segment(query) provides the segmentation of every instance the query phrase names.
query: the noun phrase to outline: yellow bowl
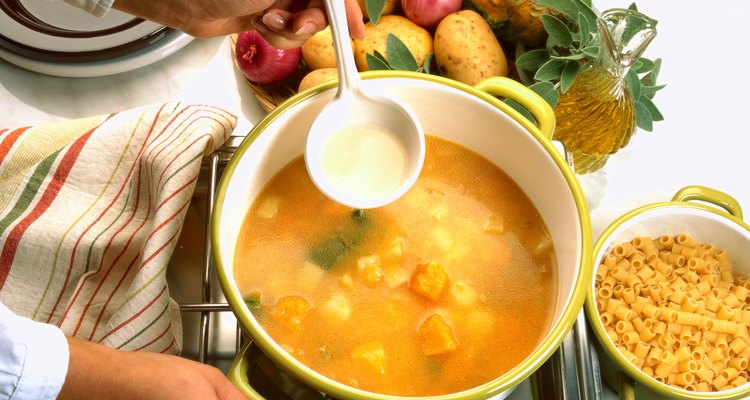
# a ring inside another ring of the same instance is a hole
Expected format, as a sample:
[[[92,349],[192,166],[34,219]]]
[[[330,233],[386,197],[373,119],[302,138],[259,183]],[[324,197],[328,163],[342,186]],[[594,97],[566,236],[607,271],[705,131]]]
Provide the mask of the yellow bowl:
[[[558,269],[558,291],[550,329],[532,353],[507,373],[481,386],[463,392],[431,398],[446,399],[482,399],[498,395],[504,396],[535,371],[557,348],[569,331],[581,310],[591,273],[591,228],[585,199],[571,168],[550,140],[554,127],[554,114],[545,101],[520,83],[504,78],[491,79],[475,87],[427,74],[387,71],[363,72],[363,84],[373,89],[384,90],[409,105],[416,113],[427,133],[468,147],[497,165],[514,180],[534,203],[548,227],[556,250]],[[259,122],[231,159],[220,181],[211,223],[212,243],[219,279],[224,293],[243,329],[263,352],[287,373],[309,386],[337,398],[358,399],[389,399],[393,397],[358,390],[334,381],[310,369],[285,352],[261,327],[244,304],[233,275],[234,249],[242,218],[261,189],[280,169],[303,152],[306,132],[317,113],[335,94],[335,81],[300,93],[290,98]],[[239,356],[230,375],[234,383],[252,398],[260,397],[247,378],[247,359]],[[533,124],[493,95],[511,98],[521,104],[534,115],[539,125]]]
[[[675,235],[686,233],[701,243],[713,243],[717,248],[726,250],[731,257],[735,273],[750,277],[750,227],[742,219],[742,211],[737,201],[730,196],[714,189],[700,186],[688,186],[677,192],[671,201],[647,205],[631,211],[614,221],[601,235],[594,248],[594,270],[602,261],[604,256],[618,244],[629,241],[638,236],[657,237],[663,235]],[[750,383],[732,389],[715,392],[694,392],[668,385],[654,379],[629,362],[618,350],[608,335],[599,317],[595,296],[595,280],[591,279],[585,306],[587,316],[598,340],[597,348],[602,366],[601,370],[605,381],[618,390],[621,399],[661,399],[665,398],[684,399],[738,399],[750,396]]]

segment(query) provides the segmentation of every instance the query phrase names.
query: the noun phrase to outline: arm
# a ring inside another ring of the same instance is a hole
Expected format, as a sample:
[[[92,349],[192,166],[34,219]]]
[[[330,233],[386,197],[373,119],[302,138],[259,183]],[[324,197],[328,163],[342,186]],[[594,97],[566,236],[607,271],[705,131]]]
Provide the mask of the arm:
[[[56,326],[40,323],[16,315],[0,302],[0,398],[12,398],[16,400],[35,400],[54,399],[59,392],[65,378],[68,365],[68,348],[64,334]]]
[[[299,47],[304,41],[328,25],[323,0],[243,0],[201,0],[197,1],[185,0],[64,0],[67,2],[100,17],[112,8],[180,30],[197,37],[211,37],[255,29],[270,43],[278,48],[286,48]],[[362,13],[357,0],[345,0],[351,36],[360,39],[364,37],[364,25]]]
[[[53,325],[41,323],[16,315],[0,302],[0,398],[12,398],[16,400],[79,399],[178,400],[242,400],[246,397],[234,387],[218,369],[177,356],[116,350],[105,346],[74,338],[66,338],[61,330]]]
[[[238,400],[245,399],[244,395],[235,388],[218,369],[196,362],[176,356],[162,354],[122,351],[75,338],[68,338],[70,353],[70,363],[65,381],[58,399],[63,400],[77,399],[144,400],[158,399],[163,400]]]

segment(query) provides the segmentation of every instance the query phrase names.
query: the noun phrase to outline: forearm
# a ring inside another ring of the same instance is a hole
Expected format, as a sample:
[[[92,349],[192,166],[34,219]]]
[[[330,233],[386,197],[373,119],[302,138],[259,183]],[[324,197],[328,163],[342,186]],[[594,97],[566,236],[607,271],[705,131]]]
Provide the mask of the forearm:
[[[237,400],[245,398],[226,378],[218,369],[183,358],[164,354],[125,351],[112,349],[102,345],[69,337],[70,359],[68,373],[58,399],[64,400],[79,399],[134,400],[187,400],[191,399],[210,400]]]

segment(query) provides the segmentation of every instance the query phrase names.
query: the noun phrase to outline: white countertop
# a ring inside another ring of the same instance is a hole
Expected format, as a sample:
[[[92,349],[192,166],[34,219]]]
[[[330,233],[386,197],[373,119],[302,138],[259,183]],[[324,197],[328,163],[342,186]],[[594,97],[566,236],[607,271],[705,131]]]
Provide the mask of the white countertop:
[[[703,185],[726,192],[739,201],[746,215],[750,215],[750,129],[744,122],[750,103],[745,97],[750,91],[750,81],[745,74],[750,58],[744,44],[747,28],[750,24],[750,3],[733,0],[714,1],[710,5],[692,0],[677,3],[669,1],[638,1],[640,11],[658,20],[658,34],[645,54],[652,58],[664,58],[659,82],[668,86],[656,95],[655,100],[666,120],[655,123],[653,132],[637,132],[628,146],[613,156],[605,167],[606,182],[599,206],[592,210],[594,233],[598,235],[616,217],[638,206],[670,199],[679,188],[688,185]],[[60,78],[26,71],[0,59],[0,129],[102,114],[171,99],[214,104],[233,110],[241,118],[236,132],[247,132],[265,114],[234,67],[228,38],[195,40],[167,58],[137,70],[110,76],[93,78]],[[630,1],[601,0],[593,2],[600,9],[629,6]]]

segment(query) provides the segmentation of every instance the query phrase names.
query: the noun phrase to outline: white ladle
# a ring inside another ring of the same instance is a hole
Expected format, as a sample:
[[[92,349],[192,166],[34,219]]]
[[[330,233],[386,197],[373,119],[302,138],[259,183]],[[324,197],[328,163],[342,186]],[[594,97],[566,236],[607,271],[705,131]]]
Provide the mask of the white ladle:
[[[421,125],[413,111],[400,101],[383,93],[367,93],[360,88],[361,81],[353,56],[343,0],[325,0],[338,68],[338,90],[332,101],[322,109],[311,126],[306,140],[305,159],[307,170],[313,182],[321,192],[333,200],[354,208],[373,208],[387,204],[401,197],[415,182],[424,163],[425,141]]]

